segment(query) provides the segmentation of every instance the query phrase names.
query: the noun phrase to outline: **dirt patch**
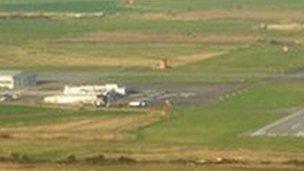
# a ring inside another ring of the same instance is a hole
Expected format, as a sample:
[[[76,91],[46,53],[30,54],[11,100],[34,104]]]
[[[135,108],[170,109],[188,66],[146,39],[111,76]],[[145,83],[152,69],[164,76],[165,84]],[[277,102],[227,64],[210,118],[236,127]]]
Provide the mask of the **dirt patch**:
[[[100,119],[92,119],[77,121],[73,121],[56,124],[45,125],[37,126],[31,126],[8,128],[0,128],[0,135],[8,135],[10,139],[20,139],[43,140],[65,139],[80,140],[121,140],[127,138],[127,132],[149,125],[161,119],[166,115],[162,112],[158,111],[154,111],[148,114],[136,116],[129,116],[116,118]]]

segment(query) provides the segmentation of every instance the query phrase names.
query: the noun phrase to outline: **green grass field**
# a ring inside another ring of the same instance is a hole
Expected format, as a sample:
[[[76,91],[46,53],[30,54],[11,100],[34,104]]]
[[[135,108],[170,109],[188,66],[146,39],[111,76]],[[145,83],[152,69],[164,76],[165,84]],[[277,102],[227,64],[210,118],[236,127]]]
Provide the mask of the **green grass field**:
[[[255,86],[246,92],[239,95],[231,96],[229,98],[207,107],[201,108],[186,108],[178,110],[172,119],[163,122],[155,125],[141,132],[140,134],[143,141],[158,143],[169,143],[201,145],[211,148],[226,148],[231,149],[240,148],[267,149],[302,150],[302,139],[293,138],[251,138],[245,135],[269,123],[290,113],[290,109],[302,107],[304,103],[302,82],[299,83],[283,83],[278,85],[266,84]]]

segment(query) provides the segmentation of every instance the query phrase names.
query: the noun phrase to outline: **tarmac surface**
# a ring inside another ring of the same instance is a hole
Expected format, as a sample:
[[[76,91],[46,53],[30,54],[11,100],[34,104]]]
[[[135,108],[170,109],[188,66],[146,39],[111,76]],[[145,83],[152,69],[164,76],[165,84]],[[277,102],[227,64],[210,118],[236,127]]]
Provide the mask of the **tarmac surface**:
[[[131,86],[142,92],[148,91],[150,90],[158,92],[164,92],[166,93],[156,95],[156,100],[160,100],[167,99],[171,101],[174,105],[181,106],[203,106],[209,104],[214,101],[222,95],[231,92],[235,91],[242,88],[242,84],[202,84],[178,83],[180,84],[174,83],[167,83],[163,82],[161,83],[155,83],[136,85]]]
[[[152,83],[133,83],[121,84],[135,91],[135,93],[115,102],[118,104],[128,104],[129,101],[136,101],[144,99],[154,105],[161,104],[168,100],[175,106],[203,106],[209,104],[214,101],[222,95],[244,88],[244,85],[240,83],[219,83],[215,84],[187,83],[156,82]],[[103,79],[101,81],[97,81],[100,77],[104,76],[102,72],[96,71],[69,71],[65,72],[59,71],[48,71],[44,72],[36,72],[38,84],[32,87],[28,87],[19,90],[3,91],[2,93],[18,94],[21,98],[17,101],[24,103],[33,102],[40,103],[44,97],[61,94],[65,85],[85,85],[104,84]]]
[[[304,109],[302,109],[290,115],[271,124],[266,126],[251,134],[251,136],[268,136],[272,137],[281,136],[287,136],[300,137],[304,137]]]

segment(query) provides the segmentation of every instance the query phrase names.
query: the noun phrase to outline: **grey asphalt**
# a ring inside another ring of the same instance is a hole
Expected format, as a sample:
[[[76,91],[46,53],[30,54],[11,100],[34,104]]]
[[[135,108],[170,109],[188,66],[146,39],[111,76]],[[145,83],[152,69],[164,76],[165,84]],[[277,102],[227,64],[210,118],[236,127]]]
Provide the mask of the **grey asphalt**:
[[[304,109],[302,109],[290,115],[271,124],[266,126],[251,134],[251,136],[269,136],[273,137],[280,136],[289,136],[300,137],[304,137]]]

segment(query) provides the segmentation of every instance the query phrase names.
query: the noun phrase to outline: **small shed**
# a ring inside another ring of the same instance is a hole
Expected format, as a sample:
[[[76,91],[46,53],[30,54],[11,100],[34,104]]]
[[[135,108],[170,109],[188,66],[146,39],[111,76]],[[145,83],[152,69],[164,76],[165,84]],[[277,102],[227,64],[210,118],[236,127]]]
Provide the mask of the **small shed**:
[[[170,68],[169,61],[166,59],[159,59],[157,60],[156,60],[154,64],[153,69],[158,70],[164,70]]]
[[[28,72],[18,71],[6,70],[4,71],[0,71],[0,88],[6,88],[11,89],[20,88],[28,86],[35,85],[36,83],[36,78],[35,74]]]

